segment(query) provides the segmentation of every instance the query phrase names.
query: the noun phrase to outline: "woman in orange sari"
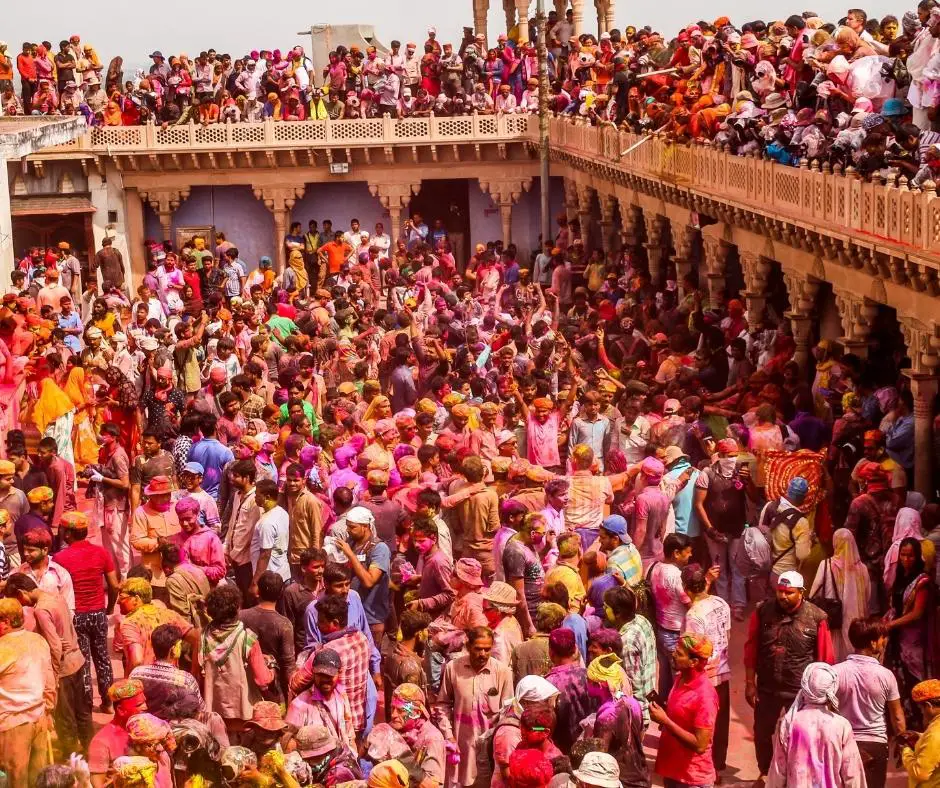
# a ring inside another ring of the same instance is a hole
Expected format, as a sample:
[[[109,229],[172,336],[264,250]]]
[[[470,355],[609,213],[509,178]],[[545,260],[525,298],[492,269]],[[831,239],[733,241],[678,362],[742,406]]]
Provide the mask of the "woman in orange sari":
[[[64,391],[75,407],[73,424],[72,441],[76,471],[82,471],[86,466],[98,463],[99,448],[95,430],[96,404],[93,389],[83,367],[78,362],[74,356],[70,361],[73,365],[67,376]]]

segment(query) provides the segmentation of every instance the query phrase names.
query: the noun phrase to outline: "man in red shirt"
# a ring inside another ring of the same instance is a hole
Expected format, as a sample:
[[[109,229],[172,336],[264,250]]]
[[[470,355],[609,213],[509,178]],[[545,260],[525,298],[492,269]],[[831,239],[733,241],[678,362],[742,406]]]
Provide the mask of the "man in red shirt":
[[[17,57],[17,69],[20,75],[22,84],[22,100],[24,109],[28,112],[32,105],[32,101],[37,85],[37,73],[33,53],[33,45],[27,42],[23,44],[22,51]]]
[[[344,235],[342,231],[337,231],[334,235],[334,239],[322,245],[318,250],[318,255],[321,269],[325,264],[328,278],[338,273],[342,265],[347,259],[352,252],[352,246],[344,240]]]
[[[101,703],[101,712],[106,713],[112,709],[107,692],[113,681],[113,672],[108,649],[108,616],[113,610],[118,593],[119,583],[113,558],[107,550],[88,541],[88,516],[81,512],[72,511],[63,513],[61,520],[61,537],[67,547],[56,554],[56,560],[71,575],[75,596],[74,625],[80,649],[86,660],[82,677],[88,705],[92,704],[91,663],[94,662]]]

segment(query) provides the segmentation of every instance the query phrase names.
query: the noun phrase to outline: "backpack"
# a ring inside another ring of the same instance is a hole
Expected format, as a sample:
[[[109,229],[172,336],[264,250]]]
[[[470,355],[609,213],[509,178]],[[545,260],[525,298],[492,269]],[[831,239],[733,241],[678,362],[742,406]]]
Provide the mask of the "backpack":
[[[511,725],[515,727],[520,727],[519,719],[514,716],[501,713],[492,727],[477,737],[477,745],[475,755],[476,759],[478,784],[489,784],[495,771],[494,738],[497,730],[504,725]]]
[[[769,572],[772,566],[772,549],[768,537],[761,528],[753,526],[746,526],[742,536],[742,545],[743,549],[740,553],[742,574],[751,576]]]
[[[661,561],[655,561],[650,564],[643,580],[631,587],[637,598],[637,614],[641,615],[647,619],[655,631],[657,626],[655,597],[654,596],[650,579],[652,571]]]

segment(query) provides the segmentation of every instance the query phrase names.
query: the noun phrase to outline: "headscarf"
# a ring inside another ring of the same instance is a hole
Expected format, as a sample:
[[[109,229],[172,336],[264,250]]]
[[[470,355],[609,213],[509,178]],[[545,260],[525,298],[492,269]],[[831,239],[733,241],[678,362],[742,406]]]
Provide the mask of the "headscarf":
[[[891,545],[886,552],[883,577],[887,588],[892,588],[895,579],[900,546],[903,539],[910,537],[922,541],[925,536],[922,525],[921,513],[916,509],[905,506],[899,509],[896,517]]]
[[[305,266],[302,252],[296,249],[291,251],[288,262],[289,267],[296,273],[298,290],[302,291],[308,286],[308,278]]]
[[[157,764],[145,756],[119,756],[114,762],[112,766],[114,778],[114,785],[118,788],[152,788],[156,785]]]
[[[701,634],[693,633],[685,633],[680,637],[680,641],[686,651],[693,657],[701,660],[705,662],[712,656],[714,648],[712,643],[709,638]]]
[[[400,762],[396,760],[390,760],[377,764],[372,770],[367,781],[368,788],[407,788],[409,784],[409,776],[406,767]]]
[[[429,714],[426,705],[426,698],[424,692],[416,685],[412,683],[403,683],[394,689],[391,698],[392,705],[402,709],[405,713],[407,720],[429,719]]]
[[[529,675],[522,678],[516,685],[514,696],[510,703],[516,712],[521,715],[523,709],[521,704],[528,703],[544,702],[559,694],[559,690],[542,676]]]
[[[542,788],[550,783],[554,774],[551,762],[541,750],[530,748],[520,748],[513,752],[509,761],[509,775],[508,782],[515,788]]]
[[[45,378],[40,385],[40,393],[32,412],[33,420],[40,433],[44,433],[47,427],[62,416],[74,410],[72,401],[55,382],[52,378]]]
[[[832,580],[836,585],[843,607],[843,639],[848,642],[848,628],[854,619],[866,616],[871,592],[871,582],[868,570],[861,559],[854,536],[848,529],[840,528],[833,535],[833,555],[830,561]],[[817,572],[814,589],[818,583],[823,588],[826,581],[826,573],[821,570]]]
[[[66,381],[64,391],[76,408],[80,408],[84,407],[88,404],[85,395],[85,370],[79,366],[75,366],[70,372]]]
[[[594,659],[587,668],[587,678],[598,683],[606,684],[613,698],[618,698],[624,695],[628,695],[632,692],[628,678],[620,663],[620,660],[613,655],[605,654]]]
[[[808,705],[828,707],[832,712],[838,712],[839,705],[837,696],[838,684],[838,676],[835,671],[830,665],[820,662],[809,663],[804,671],[801,680],[801,688],[792,704],[780,723],[778,731],[778,742],[785,752],[789,750],[791,732],[796,715],[803,707]]]

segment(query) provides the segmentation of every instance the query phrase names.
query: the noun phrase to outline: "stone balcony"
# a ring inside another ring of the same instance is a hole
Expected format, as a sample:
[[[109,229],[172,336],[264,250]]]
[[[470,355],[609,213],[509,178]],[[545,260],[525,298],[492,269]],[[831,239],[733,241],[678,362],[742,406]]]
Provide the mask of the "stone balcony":
[[[360,165],[431,164],[467,161],[500,161],[522,155],[521,144],[536,132],[537,119],[529,115],[471,115],[455,117],[389,118],[281,122],[190,124],[164,127],[156,125],[93,128],[75,141],[43,152],[41,156],[30,159],[30,163],[57,158],[93,158],[110,160],[121,170],[221,169],[239,167],[314,166],[337,162]]]

